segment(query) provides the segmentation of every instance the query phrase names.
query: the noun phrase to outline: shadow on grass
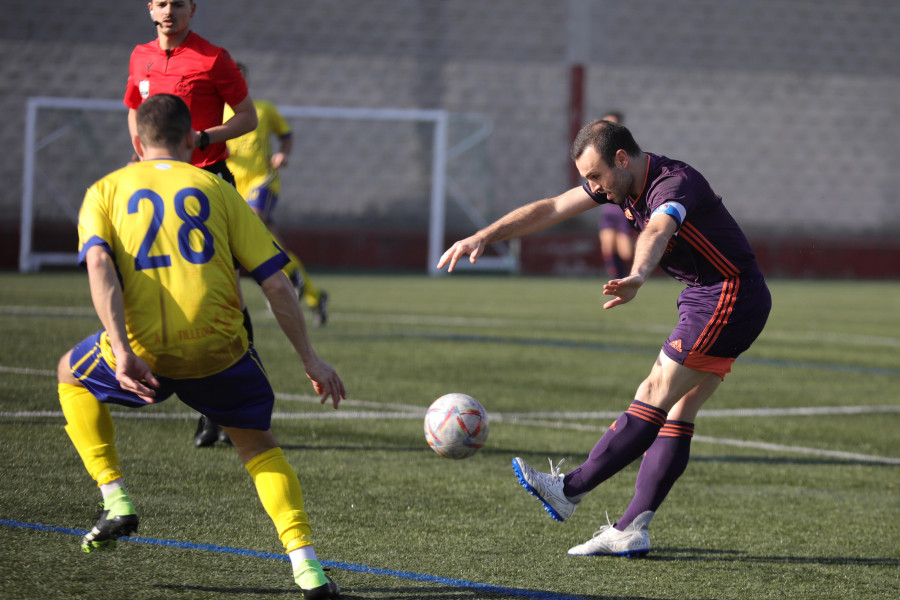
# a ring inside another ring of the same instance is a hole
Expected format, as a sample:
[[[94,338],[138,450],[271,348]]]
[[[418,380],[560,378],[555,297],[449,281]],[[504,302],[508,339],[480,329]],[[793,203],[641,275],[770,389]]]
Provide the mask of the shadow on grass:
[[[664,562],[719,561],[731,561],[786,564],[791,565],[861,566],[877,566],[896,567],[900,566],[900,558],[889,557],[879,558],[792,556],[753,556],[737,550],[729,550],[702,548],[670,548],[664,547],[654,549],[652,553],[640,560]]]
[[[520,598],[527,598],[537,600],[608,600],[610,596],[584,595],[570,595],[534,590],[524,590],[494,591],[468,588],[449,585],[444,586],[376,587],[360,587],[351,589],[343,588],[340,596],[341,600],[376,600],[380,599],[403,600],[510,600]],[[297,588],[285,589],[181,585],[170,584],[160,584],[153,587],[160,589],[184,592],[203,592],[220,594],[226,597],[230,595],[281,595],[297,597],[298,593]],[[616,600],[663,600],[658,598],[644,597],[629,597],[615,596]]]
[[[257,588],[212,586],[181,585],[173,584],[159,584],[152,587],[159,589],[186,592],[193,591],[227,595],[231,594],[236,595],[281,595],[290,596],[295,598],[299,596],[297,588],[287,589]]]

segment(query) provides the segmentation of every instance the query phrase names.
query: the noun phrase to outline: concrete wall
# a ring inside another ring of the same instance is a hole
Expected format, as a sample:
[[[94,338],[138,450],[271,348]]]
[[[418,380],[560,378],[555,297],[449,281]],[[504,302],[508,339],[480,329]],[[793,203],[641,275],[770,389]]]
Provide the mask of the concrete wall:
[[[493,126],[492,136],[457,167],[454,175],[480,210],[492,217],[529,200],[558,193],[567,186],[571,63],[580,60],[586,67],[584,120],[618,108],[644,149],[688,161],[701,170],[753,238],[886,239],[900,236],[900,200],[893,177],[900,135],[900,4],[892,0],[695,0],[642,2],[521,0],[218,0],[199,3],[193,29],[250,66],[251,93],[283,105],[438,109],[485,115]],[[25,98],[38,95],[121,99],[131,47],[155,36],[143,2],[84,3],[67,0],[35,0],[10,6],[0,26],[0,108],[7,118],[0,122],[0,140],[5,151],[0,173],[7,184],[0,193],[0,224],[17,224],[22,187],[22,141]],[[286,228],[360,227],[421,230],[426,224],[430,134],[426,127],[386,130],[369,125],[297,122],[298,154],[286,174],[278,218]],[[61,203],[77,206],[81,190],[95,178],[123,163],[129,150],[124,114],[68,133],[42,156],[44,170],[60,167],[62,175],[48,174],[41,186],[47,219],[65,218]],[[458,209],[450,208],[450,227],[465,232],[473,227]],[[564,230],[592,234],[595,220],[586,216]],[[70,154],[86,155],[62,167]]]

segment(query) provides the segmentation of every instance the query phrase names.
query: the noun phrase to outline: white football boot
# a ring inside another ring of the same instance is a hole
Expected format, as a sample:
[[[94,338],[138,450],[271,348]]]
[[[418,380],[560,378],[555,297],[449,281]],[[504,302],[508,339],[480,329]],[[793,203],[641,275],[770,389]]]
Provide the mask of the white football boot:
[[[551,469],[549,474],[539,472],[530,467],[520,458],[513,458],[512,467],[516,474],[521,485],[528,491],[542,501],[545,509],[555,521],[564,521],[572,515],[583,495],[573,499],[568,498],[563,492],[563,480],[564,476],[559,470],[564,461],[564,458],[554,467],[551,459],[550,464]]]
[[[654,511],[644,511],[623,531],[619,531],[610,524],[601,527],[588,542],[572,547],[568,551],[568,555],[579,556],[623,556],[631,558],[646,555],[650,549],[650,541],[647,529],[650,521],[654,515]]]

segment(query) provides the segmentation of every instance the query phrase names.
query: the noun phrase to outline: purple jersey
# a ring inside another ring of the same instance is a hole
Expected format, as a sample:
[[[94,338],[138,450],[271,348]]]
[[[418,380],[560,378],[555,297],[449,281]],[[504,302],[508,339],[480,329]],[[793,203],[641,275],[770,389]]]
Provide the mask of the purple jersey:
[[[662,156],[648,153],[649,161],[642,192],[636,200],[629,196],[622,207],[626,216],[638,232],[642,232],[655,211],[664,212],[676,220],[679,227],[669,244],[660,262],[660,266],[667,274],[689,286],[707,286],[747,273],[758,273],[754,253],[740,228],[703,176],[696,170],[685,163]],[[584,188],[594,201],[604,205],[609,202],[604,194],[594,195],[585,183]]]

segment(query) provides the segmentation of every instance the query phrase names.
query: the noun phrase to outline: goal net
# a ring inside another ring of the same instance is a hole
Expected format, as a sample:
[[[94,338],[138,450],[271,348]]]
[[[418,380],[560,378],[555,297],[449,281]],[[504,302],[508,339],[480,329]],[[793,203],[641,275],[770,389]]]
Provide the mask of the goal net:
[[[282,173],[281,198],[275,215],[282,230],[301,224],[306,228],[340,228],[363,231],[414,231],[427,235],[427,268],[430,275],[441,274],[435,267],[447,243],[447,231],[473,231],[496,217],[493,207],[494,190],[487,147],[492,124],[486,116],[434,110],[277,106],[294,131],[290,165]],[[110,172],[125,165],[133,153],[127,133],[126,109],[120,100],[31,97],[26,106],[19,271],[36,271],[45,266],[70,266],[76,264],[76,227],[78,211],[87,187]],[[462,260],[458,268],[516,272],[519,267],[517,247],[498,244],[474,265]]]

